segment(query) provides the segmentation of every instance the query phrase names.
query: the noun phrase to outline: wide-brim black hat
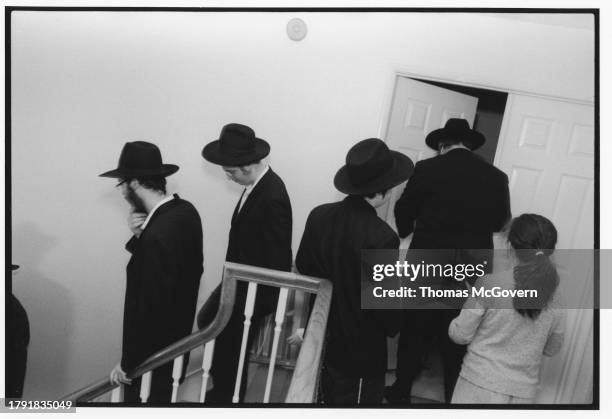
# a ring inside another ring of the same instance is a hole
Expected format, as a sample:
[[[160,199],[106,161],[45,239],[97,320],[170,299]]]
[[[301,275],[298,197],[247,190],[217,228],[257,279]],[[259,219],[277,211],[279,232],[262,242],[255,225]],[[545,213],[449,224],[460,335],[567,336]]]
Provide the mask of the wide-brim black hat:
[[[467,120],[459,118],[452,118],[448,120],[443,128],[437,129],[428,134],[425,140],[427,146],[435,150],[438,150],[439,141],[450,139],[463,141],[466,146],[472,150],[478,149],[480,147],[484,144],[486,140],[483,134],[470,128]]]
[[[409,157],[399,152],[390,150],[382,140],[375,138],[371,138],[359,142],[350,149],[346,157],[346,164],[335,173],[334,186],[342,193],[356,195],[368,195],[386,190],[398,185],[407,180],[414,171],[414,164]]]
[[[270,145],[264,140],[256,137],[255,133],[250,127],[240,124],[232,123],[224,126],[221,132],[219,139],[209,143],[202,149],[202,156],[208,161],[216,165],[235,167],[242,166],[259,161],[270,153]]]
[[[154,144],[143,141],[127,142],[123,148],[119,159],[118,168],[106,172],[98,175],[102,177],[121,178],[138,178],[155,177],[159,176],[166,177],[178,171],[179,167],[173,164],[163,164],[159,148]]]

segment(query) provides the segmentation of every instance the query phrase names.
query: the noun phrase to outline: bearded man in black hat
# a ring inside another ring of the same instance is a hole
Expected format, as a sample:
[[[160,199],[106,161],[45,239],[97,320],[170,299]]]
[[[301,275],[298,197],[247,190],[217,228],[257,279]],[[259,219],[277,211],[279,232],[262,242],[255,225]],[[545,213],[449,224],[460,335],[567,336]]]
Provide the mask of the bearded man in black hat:
[[[484,144],[486,138],[480,133],[471,129],[465,119],[451,118],[443,128],[432,131],[426,138],[426,145],[439,152],[438,156],[417,162],[414,173],[395,205],[394,210],[399,236],[403,238],[414,232],[410,246],[411,249],[493,249],[492,233],[501,230],[510,218],[510,202],[507,175],[472,152]],[[385,391],[386,397],[391,403],[409,403],[412,381],[420,371],[428,339],[437,337],[440,342],[444,369],[445,401],[450,402],[466,347],[453,343],[448,336],[448,324],[459,312],[451,309],[428,310],[406,310],[404,324],[400,333],[396,382]],[[465,251],[454,254],[470,255]]]
[[[177,194],[168,195],[166,191],[166,177],[180,169],[175,165],[162,163],[160,151],[156,145],[143,141],[127,142],[121,153],[117,169],[99,175],[118,179],[122,194],[131,206],[128,222],[133,235],[125,246],[132,255],[127,267],[127,278],[124,309],[122,359],[109,375],[114,384],[125,383],[124,402],[139,402],[140,378],[131,379],[130,372],[154,353],[190,334],[192,330],[203,263],[202,223],[198,213],[192,204],[180,198]],[[159,367],[153,371],[149,403],[170,403],[172,390],[172,362]]]
[[[232,123],[224,126],[219,139],[206,145],[201,153],[205,160],[222,167],[228,179],[245,187],[232,215],[226,261],[290,272],[292,265],[291,237],[292,233],[292,212],[289,197],[283,182],[263,159],[270,153],[270,145],[264,140],[256,137],[255,133],[250,127],[240,124]],[[206,394],[206,402],[226,404],[233,400],[242,337],[247,285],[244,281],[238,281],[235,303],[229,323],[216,339],[211,370],[214,388]],[[246,348],[251,346],[264,317],[275,310],[278,299],[278,287],[258,286],[251,326]],[[221,285],[219,284],[198,315],[198,326],[202,328],[211,323],[218,311]],[[248,358],[244,363],[239,394],[239,402],[243,399],[247,381]]]
[[[322,402],[328,404],[373,404],[382,402],[387,361],[387,337],[397,333],[399,322],[380,310],[361,310],[361,282],[363,265],[360,252],[365,249],[399,249],[399,238],[389,225],[377,216],[376,209],[387,202],[390,196],[389,190],[407,179],[411,174],[414,166],[411,160],[401,153],[389,150],[386,144],[379,139],[371,138],[359,142],[348,151],[345,165],[337,173],[333,182],[338,190],[348,195],[343,201],[318,206],[310,213],[296,258],[296,265],[300,273],[311,276],[327,278],[333,283],[333,292],[327,328],[327,337],[321,382]]]

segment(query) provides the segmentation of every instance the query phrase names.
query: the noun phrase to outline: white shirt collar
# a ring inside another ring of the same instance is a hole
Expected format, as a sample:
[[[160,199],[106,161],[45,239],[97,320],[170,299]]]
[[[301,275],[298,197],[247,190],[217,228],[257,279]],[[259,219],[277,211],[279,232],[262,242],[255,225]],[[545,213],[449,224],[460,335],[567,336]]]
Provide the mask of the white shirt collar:
[[[141,230],[144,230],[149,222],[152,216],[159,207],[175,198],[174,197],[173,195],[169,195],[163,199],[158,202],[155,206],[148,214],[145,220],[141,226],[140,225]]]
[[[261,179],[268,171],[269,170],[269,166],[267,164],[266,166],[255,181],[254,183],[246,187],[245,195],[248,195]]]
[[[471,151],[468,147],[462,144],[455,144],[443,150],[444,151],[439,154],[443,154],[442,155],[454,150],[459,149],[464,149],[470,151]]]
[[[266,166],[262,172],[258,177],[252,185],[246,186],[243,194],[241,198],[238,211],[240,211],[247,199],[249,195],[253,189],[262,178],[268,171],[269,170],[269,166],[267,164]]]

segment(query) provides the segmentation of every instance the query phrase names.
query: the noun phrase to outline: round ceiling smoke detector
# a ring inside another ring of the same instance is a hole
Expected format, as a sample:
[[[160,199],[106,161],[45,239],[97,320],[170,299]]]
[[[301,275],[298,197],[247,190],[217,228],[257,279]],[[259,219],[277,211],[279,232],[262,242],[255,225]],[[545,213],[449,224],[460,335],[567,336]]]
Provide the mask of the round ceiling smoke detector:
[[[287,27],[287,33],[289,38],[294,41],[300,41],[305,38],[307,33],[307,29],[306,25],[304,21],[298,18],[293,18],[288,22]]]

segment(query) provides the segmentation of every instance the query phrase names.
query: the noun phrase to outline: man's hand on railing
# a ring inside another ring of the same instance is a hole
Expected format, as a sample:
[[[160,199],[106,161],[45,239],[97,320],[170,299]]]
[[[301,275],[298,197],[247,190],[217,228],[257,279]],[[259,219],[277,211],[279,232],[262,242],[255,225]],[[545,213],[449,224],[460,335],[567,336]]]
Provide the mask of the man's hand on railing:
[[[121,384],[131,384],[131,379],[127,378],[127,377],[126,373],[122,370],[121,365],[119,362],[113,369],[110,373],[110,381],[114,384],[116,385]]]
[[[291,345],[299,345],[303,342],[304,332],[305,328],[299,328],[297,329],[296,329],[295,333],[288,338],[287,337],[287,342]]]

